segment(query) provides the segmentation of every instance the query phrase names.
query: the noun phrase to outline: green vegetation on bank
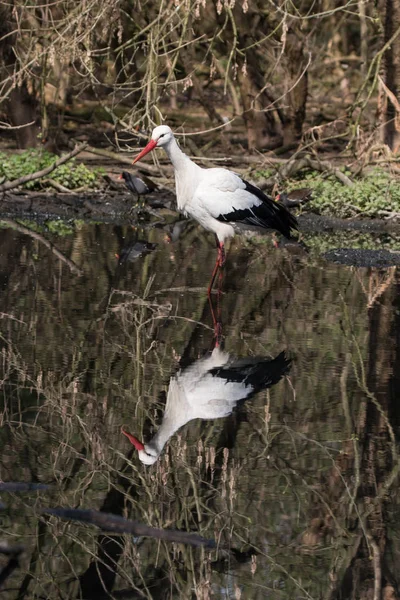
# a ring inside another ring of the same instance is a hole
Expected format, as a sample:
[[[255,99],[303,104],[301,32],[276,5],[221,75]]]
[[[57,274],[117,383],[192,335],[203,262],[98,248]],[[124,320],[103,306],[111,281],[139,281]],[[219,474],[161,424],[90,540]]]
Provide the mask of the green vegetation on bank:
[[[284,189],[288,191],[301,187],[310,187],[313,191],[311,199],[307,204],[307,210],[311,210],[320,214],[345,218],[357,216],[372,217],[384,217],[393,212],[400,213],[400,187],[399,182],[392,174],[381,169],[375,169],[359,179],[354,179],[354,186],[347,186],[340,182],[335,176],[313,171],[299,173],[295,178],[285,182]],[[353,177],[349,171],[343,171],[349,177]]]
[[[400,235],[393,232],[364,232],[356,230],[340,230],[336,229],[335,231],[305,232],[301,231],[300,239],[305,245],[311,255],[319,257],[327,251],[339,248],[366,249],[374,250],[381,249],[398,252],[400,251]],[[271,237],[268,235],[259,235],[255,235],[241,240],[241,244],[250,248],[253,246],[258,247],[268,246],[269,249],[271,245]]]
[[[58,167],[46,177],[25,183],[23,187],[30,190],[42,190],[49,187],[49,179],[70,190],[72,190],[84,187],[88,189],[97,189],[99,186],[99,177],[103,172],[102,168],[90,169],[77,159],[72,159],[68,162]],[[34,149],[30,149],[17,154],[12,154],[0,153],[0,178],[9,181],[31,174],[51,166],[59,157],[42,149],[38,150]]]

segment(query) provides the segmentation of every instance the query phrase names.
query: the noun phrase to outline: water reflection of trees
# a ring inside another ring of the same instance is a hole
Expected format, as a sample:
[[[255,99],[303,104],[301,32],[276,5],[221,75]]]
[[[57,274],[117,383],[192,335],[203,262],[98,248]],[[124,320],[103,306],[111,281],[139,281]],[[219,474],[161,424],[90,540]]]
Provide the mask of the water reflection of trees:
[[[120,272],[114,256],[129,230],[82,226],[74,238],[62,239],[60,249],[85,271],[78,279],[34,241],[9,231],[4,232],[0,257],[2,333],[1,478],[53,483],[52,492],[1,497],[12,508],[3,516],[1,537],[25,543],[27,550],[21,566],[8,581],[4,597],[58,597],[59,589],[67,597],[101,598],[103,587],[117,594],[151,598],[223,597],[223,587],[228,597],[261,598],[276,594],[285,597],[369,597],[378,584],[387,594],[398,586],[396,570],[397,535],[395,491],[397,487],[398,375],[393,367],[398,359],[398,281],[395,277],[369,309],[366,293],[371,274],[286,256],[264,245],[235,240],[228,255],[222,310],[227,348],[239,356],[277,352],[287,346],[295,357],[290,381],[261,395],[229,418],[212,423],[198,422],[172,439],[159,463],[148,470],[139,464],[120,433],[120,424],[133,422],[150,432],[156,429],[168,378],[180,361],[191,361],[208,350],[213,330],[205,291],[215,254],[213,243],[190,229],[183,241],[155,252]],[[82,526],[36,516],[38,507],[55,505],[102,509],[160,527],[175,527],[213,537],[232,552],[165,546],[152,540],[102,534]],[[151,241],[162,244],[162,232],[151,231]]]

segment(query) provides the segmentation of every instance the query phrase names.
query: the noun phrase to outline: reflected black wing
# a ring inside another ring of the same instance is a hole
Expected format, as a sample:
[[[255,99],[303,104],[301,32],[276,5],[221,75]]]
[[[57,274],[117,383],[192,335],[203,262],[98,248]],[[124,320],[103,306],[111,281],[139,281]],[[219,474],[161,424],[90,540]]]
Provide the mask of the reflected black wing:
[[[279,382],[284,375],[290,370],[291,363],[291,359],[287,358],[285,350],[274,359],[267,359],[263,357],[246,358],[237,360],[225,366],[216,368],[210,370],[210,374],[230,382],[244,383],[246,385],[252,386],[254,393],[272,386]]]

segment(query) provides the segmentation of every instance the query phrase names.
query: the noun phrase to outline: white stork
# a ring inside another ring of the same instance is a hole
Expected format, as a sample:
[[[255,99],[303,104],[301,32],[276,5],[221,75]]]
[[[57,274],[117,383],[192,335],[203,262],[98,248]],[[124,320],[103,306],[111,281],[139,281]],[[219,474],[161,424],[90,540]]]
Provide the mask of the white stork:
[[[150,465],[156,462],[169,438],[184,425],[194,419],[214,419],[228,416],[240,400],[245,400],[261,390],[266,389],[279,382],[283,375],[288,372],[291,362],[282,351],[274,360],[263,357],[232,359],[229,354],[216,347],[211,354],[198,360],[171,378],[168,391],[163,421],[156,435],[145,445],[134,436],[123,429],[121,431],[137,449],[142,463]]]
[[[155,128],[149,142],[133,161],[135,163],[155,148],[164,148],[171,161],[175,171],[177,206],[179,210],[197,220],[205,229],[214,233],[217,241],[218,255],[209,289],[210,293],[217,272],[225,263],[224,241],[233,235],[237,226],[253,226],[277,230],[289,239],[292,229],[297,229],[297,220],[284,206],[276,202],[255,186],[244,180],[237,174],[224,168],[212,168],[206,169],[199,166],[181,151],[169,126],[162,125]]]

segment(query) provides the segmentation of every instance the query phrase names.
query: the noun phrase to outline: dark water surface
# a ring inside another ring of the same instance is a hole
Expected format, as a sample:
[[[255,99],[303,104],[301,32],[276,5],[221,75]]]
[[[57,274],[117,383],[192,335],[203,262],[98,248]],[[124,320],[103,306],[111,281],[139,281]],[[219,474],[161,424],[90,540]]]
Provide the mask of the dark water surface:
[[[169,244],[162,229],[139,231],[130,227],[80,224],[67,237],[47,236],[74,267],[33,238],[11,229],[1,229],[0,252],[1,385],[0,480],[50,484],[49,490],[0,494],[4,508],[0,513],[0,542],[25,546],[18,566],[1,586],[5,600],[21,598],[290,599],[398,598],[400,582],[399,555],[398,445],[400,410],[400,284],[396,266],[383,270],[349,267],[330,263],[314,255],[274,247],[269,236],[255,241],[235,238],[229,248],[220,303],[224,351],[234,358],[275,357],[284,350],[292,360],[290,372],[272,387],[256,394],[223,419],[191,421],[170,438],[156,464],[146,467],[121,431],[121,425],[141,439],[150,440],[161,423],[170,379],[180,370],[210,354],[214,346],[213,324],[206,292],[216,254],[212,238],[190,224],[177,241]],[[161,542],[155,539],[102,533],[94,527],[41,515],[41,509],[52,507],[90,508],[121,515],[153,526],[195,532],[218,543],[215,550]],[[158,244],[151,253],[120,260],[116,257],[140,239]],[[8,562],[0,556],[0,568]]]

